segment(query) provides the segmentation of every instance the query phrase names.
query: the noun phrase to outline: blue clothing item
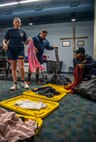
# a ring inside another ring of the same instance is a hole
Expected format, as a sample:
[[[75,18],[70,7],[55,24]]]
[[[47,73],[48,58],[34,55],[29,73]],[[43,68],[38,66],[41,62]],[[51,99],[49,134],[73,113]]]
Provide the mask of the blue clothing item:
[[[24,55],[24,42],[28,39],[27,35],[24,30],[20,29],[10,28],[12,29],[10,29],[6,32],[4,40],[5,38],[8,42],[8,54],[10,51],[10,55],[9,53],[8,56],[12,55],[12,51],[14,55],[17,54],[21,53],[21,51]]]
[[[37,58],[40,64],[42,65],[43,63],[43,56],[40,56],[40,55],[36,53]]]
[[[95,75],[96,77],[96,68],[90,68],[89,71],[90,76],[91,75]]]
[[[38,50],[37,57],[39,61],[39,58],[42,63],[43,62],[42,57],[43,53],[44,53],[44,49],[51,50],[55,49],[54,48],[50,46],[50,44],[48,40],[47,39],[43,39],[38,35],[32,38],[34,43],[34,45]],[[42,61],[41,61],[41,60],[42,60]]]
[[[7,51],[8,59],[11,60],[24,59],[25,55],[24,56],[24,51],[22,50],[17,53],[15,52],[13,52],[10,50]]]

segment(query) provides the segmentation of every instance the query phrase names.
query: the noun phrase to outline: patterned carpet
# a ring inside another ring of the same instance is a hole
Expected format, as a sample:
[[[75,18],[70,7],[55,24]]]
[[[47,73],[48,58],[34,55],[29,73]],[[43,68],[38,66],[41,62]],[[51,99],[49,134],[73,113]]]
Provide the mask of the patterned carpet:
[[[55,111],[47,117],[45,118],[43,122],[43,126],[39,133],[35,138],[34,142],[96,142],[96,103],[86,99],[78,95],[74,94],[75,95],[69,94],[67,96],[63,98],[60,102],[60,107]],[[0,80],[0,101],[20,95],[26,89],[21,88],[21,86],[18,90],[14,91],[10,91],[9,87],[10,88],[12,84],[12,81],[4,81]],[[36,84],[31,84],[31,88],[37,87]],[[20,87],[20,82],[19,81],[19,85]]]

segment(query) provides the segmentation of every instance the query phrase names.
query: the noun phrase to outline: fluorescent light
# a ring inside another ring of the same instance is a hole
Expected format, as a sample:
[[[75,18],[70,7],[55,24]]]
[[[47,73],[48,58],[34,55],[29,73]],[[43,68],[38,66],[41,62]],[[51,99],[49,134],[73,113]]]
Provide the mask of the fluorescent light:
[[[72,18],[71,21],[74,22],[77,20],[74,18]]]
[[[31,22],[30,21],[29,26],[32,26],[34,24]]]
[[[15,5],[19,3],[17,2],[14,2],[10,3],[0,4],[0,7],[10,6],[11,5]]]
[[[14,2],[10,3],[0,4],[0,7],[4,7],[14,5],[26,3],[34,2],[41,1],[39,0],[25,0],[23,1]]]
[[[72,16],[71,21],[74,22],[76,21],[76,14],[75,13],[71,13],[71,18]]]
[[[27,3],[40,1],[41,0],[27,0],[23,1],[18,2],[20,3]]]

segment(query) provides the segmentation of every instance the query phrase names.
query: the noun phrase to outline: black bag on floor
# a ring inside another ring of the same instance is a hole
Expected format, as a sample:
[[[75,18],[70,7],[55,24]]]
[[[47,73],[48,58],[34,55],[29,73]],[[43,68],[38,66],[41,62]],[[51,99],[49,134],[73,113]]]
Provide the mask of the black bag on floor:
[[[92,80],[84,81],[76,87],[74,88],[74,92],[77,93],[86,98],[96,101],[96,77],[94,78],[90,79]]]
[[[68,77],[67,77],[63,75],[57,74],[55,74],[51,77],[50,82],[50,83],[60,85],[66,85],[72,82],[71,81]]]

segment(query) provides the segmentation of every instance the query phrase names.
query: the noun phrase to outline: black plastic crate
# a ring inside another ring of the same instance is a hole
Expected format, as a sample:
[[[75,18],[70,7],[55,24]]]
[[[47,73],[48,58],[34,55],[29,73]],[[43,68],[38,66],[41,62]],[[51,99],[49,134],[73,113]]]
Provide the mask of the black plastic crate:
[[[58,72],[61,72],[63,61],[61,61],[60,60],[59,65],[58,67],[58,62],[49,60],[47,63],[47,72],[50,73],[55,73],[58,69]]]

